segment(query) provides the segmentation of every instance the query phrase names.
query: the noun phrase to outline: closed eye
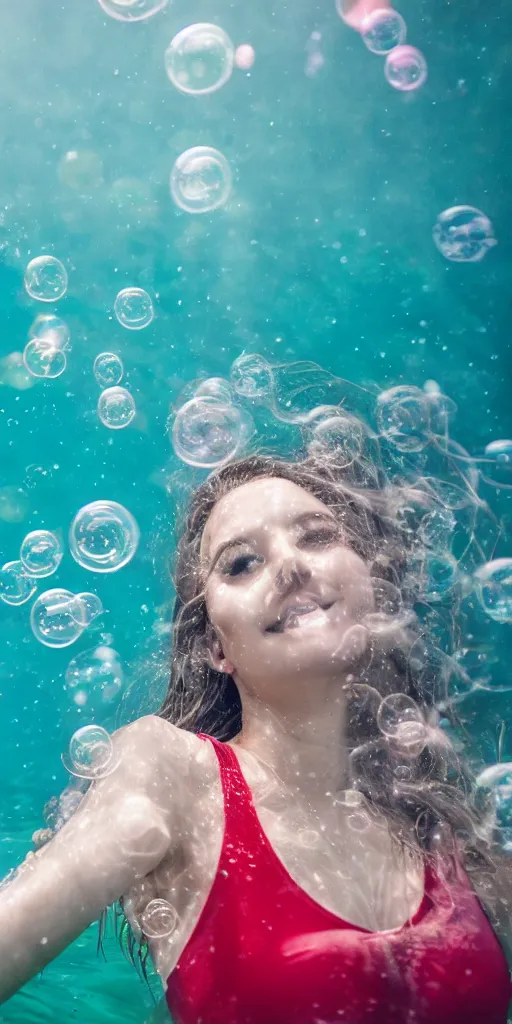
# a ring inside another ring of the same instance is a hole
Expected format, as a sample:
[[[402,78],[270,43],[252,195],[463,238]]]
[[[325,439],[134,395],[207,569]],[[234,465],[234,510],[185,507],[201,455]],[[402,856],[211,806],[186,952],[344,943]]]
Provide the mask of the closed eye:
[[[331,526],[327,525],[304,531],[299,538],[299,543],[325,545],[336,542],[339,538],[339,531],[335,523]]]

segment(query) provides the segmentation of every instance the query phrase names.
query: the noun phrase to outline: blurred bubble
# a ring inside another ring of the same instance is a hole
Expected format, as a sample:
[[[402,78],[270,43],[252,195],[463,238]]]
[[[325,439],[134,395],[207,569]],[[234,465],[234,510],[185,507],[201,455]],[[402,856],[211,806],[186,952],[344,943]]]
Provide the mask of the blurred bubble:
[[[438,216],[436,223],[433,229],[433,239],[438,249],[448,260],[456,262],[476,262],[482,260],[488,249],[497,244],[494,234],[493,225],[486,215],[479,210],[470,206],[458,206],[446,210]]]
[[[187,150],[178,157],[171,172],[170,187],[172,198],[179,207],[189,213],[205,213],[215,210],[225,203],[231,190],[232,176],[230,167],[225,157],[218,151],[210,147],[199,146]]]
[[[398,386],[382,392],[378,397],[376,414],[379,428],[386,439],[392,443],[398,450],[406,452],[420,451],[427,445],[429,438],[429,401],[425,392],[418,388],[412,387]]]
[[[417,575],[418,596],[426,601],[436,602],[443,601],[458,581],[458,568],[456,560],[450,554],[443,554],[436,551],[428,551],[422,556],[411,560],[411,565],[414,575]]]
[[[38,487],[39,485],[50,481],[53,474],[50,466],[44,466],[35,464],[31,464],[26,467],[24,480],[24,484],[29,490]]]
[[[478,800],[479,790],[484,796],[491,797],[494,810],[496,824],[501,831],[506,850],[510,852],[512,848],[512,762],[500,762],[485,768],[477,777],[475,781],[476,791],[475,795]]]
[[[58,258],[48,255],[42,255],[30,261],[25,271],[24,282],[26,290],[31,297],[40,301],[53,302],[63,297],[67,289],[68,283],[68,277],[66,269]]]
[[[452,677],[450,683],[450,696],[463,696],[475,688],[482,689],[493,689],[493,664],[495,660],[488,646],[484,645],[476,646],[463,646],[454,651],[452,665]],[[510,684],[508,688],[512,688],[512,678]]]
[[[399,45],[389,52],[385,64],[385,76],[390,85],[400,91],[410,91],[421,87],[427,79],[427,64],[423,55],[417,48],[407,45]]]
[[[495,621],[503,624],[512,622],[512,558],[500,558],[489,562],[478,569],[475,575],[475,581],[478,598],[486,614]]]
[[[20,352],[12,352],[0,359],[0,384],[19,390],[26,390],[34,386],[35,381],[32,375],[27,372],[23,359],[23,354]]]
[[[229,382],[223,378],[211,377],[201,382],[195,391],[195,397],[207,396],[225,402],[230,403],[232,399],[233,395],[231,386]]]
[[[512,440],[495,440],[487,445],[484,453],[487,461],[482,468],[482,472],[487,482],[508,488],[512,486]]]
[[[69,348],[70,338],[70,331],[68,326],[64,320],[52,314],[39,314],[35,319],[32,324],[29,331],[29,338],[43,342],[53,349],[60,349],[64,350]]]
[[[58,648],[67,646],[76,641],[83,631],[83,627],[79,624],[73,616],[72,611],[75,595],[67,590],[56,588],[45,592],[36,599],[31,610],[30,619],[32,631],[36,639],[47,647]]]
[[[43,818],[46,824],[56,833],[73,815],[78,809],[85,794],[79,789],[75,788],[76,784],[74,783],[65,787],[59,797],[52,796],[43,807]]]
[[[153,899],[147,905],[141,916],[141,924],[144,934],[149,938],[163,938],[172,934],[176,929],[178,921],[178,915],[173,906],[163,899]]]
[[[117,319],[122,326],[131,330],[139,330],[148,326],[154,318],[153,304],[150,296],[143,288],[130,287],[120,291],[116,297],[114,304],[114,311]]]
[[[340,410],[332,411],[323,417],[319,417],[312,427],[311,432],[311,438],[309,446],[311,450],[318,446],[335,450],[341,468],[349,465],[361,455],[364,439],[363,427],[359,419],[351,416]]]
[[[154,197],[151,183],[135,178],[119,178],[111,186],[109,192],[109,199],[117,207],[118,211],[126,216],[127,226],[131,223],[138,224],[147,224],[153,221],[158,213],[158,204]]]
[[[242,354],[233,361],[230,371],[230,380],[236,392],[246,398],[254,399],[268,397],[273,389],[273,383],[272,368],[264,357],[258,354]]]
[[[124,369],[122,361],[120,357],[114,353],[108,352],[102,352],[95,358],[93,366],[93,371],[96,381],[101,387],[106,388],[114,386],[120,383],[123,375]]]
[[[233,70],[234,56],[234,47],[228,36],[218,25],[200,23],[187,26],[174,37],[165,53],[165,65],[168,77],[174,86],[184,93],[199,95],[210,93],[220,89],[229,79]]]
[[[238,69],[247,71],[253,66],[255,59],[255,51],[251,44],[240,44],[236,49],[234,59],[235,64]]]
[[[36,530],[27,534],[22,543],[20,550],[20,559],[25,569],[30,576],[43,578],[52,575],[58,568],[63,557],[62,547],[57,537],[52,532],[45,530]]]
[[[89,592],[81,592],[76,594],[71,606],[71,613],[74,619],[83,629],[88,628],[95,619],[103,613],[103,606],[101,600],[96,594]]]
[[[60,349],[54,347],[52,341],[43,338],[30,340],[25,347],[23,354],[23,361],[26,368],[33,377],[41,378],[54,379],[61,375],[67,367],[66,353]]]
[[[20,605],[28,601],[35,592],[37,587],[33,580],[27,574],[22,562],[18,560],[5,563],[0,570],[0,598],[5,604],[16,606]]]
[[[488,444],[485,449],[485,455],[496,460],[495,462],[507,464],[512,463],[512,440],[497,440]]]
[[[67,770],[78,777],[94,780],[102,778],[110,774],[117,765],[113,744],[110,736],[106,730],[100,726],[91,724],[80,728],[71,737],[68,756],[62,754],[62,761]]]
[[[20,487],[15,485],[6,485],[0,488],[0,521],[11,523],[20,523],[25,519],[29,511],[29,504],[28,497],[24,490]]]
[[[377,9],[364,19],[361,34],[363,40],[368,49],[375,54],[383,55],[405,42],[406,34],[406,24],[403,18],[396,10],[388,9]]]
[[[423,543],[429,547],[437,551],[445,551],[451,543],[452,538],[456,523],[455,517],[450,510],[440,509],[436,509],[423,517],[419,526],[418,534]]]
[[[65,676],[66,686],[73,691],[76,702],[81,706],[97,701],[101,704],[107,704],[111,702],[117,697],[123,686],[124,676],[119,656],[115,650],[105,645],[101,645],[84,651],[71,660],[66,670]]]
[[[140,534],[138,526],[134,518],[128,510],[116,502],[99,500],[82,507],[75,517],[70,527],[69,542],[72,556],[83,568],[98,572],[111,572],[119,570],[131,560],[137,549]]]
[[[376,610],[384,614],[390,616],[398,616],[402,610],[403,604],[402,594],[399,588],[387,580],[374,577],[370,580],[372,588]]]
[[[377,725],[384,736],[403,749],[414,750],[414,753],[419,753],[426,743],[426,729],[421,711],[412,698],[402,693],[388,695],[382,702],[377,715]]]
[[[252,422],[248,416],[235,406],[205,396],[190,400],[177,411],[172,428],[172,441],[175,452],[182,461],[191,465],[206,468],[211,468],[220,465],[238,452],[251,432]]]
[[[111,429],[121,429],[128,426],[132,421],[136,413],[136,408],[134,400],[131,394],[123,387],[116,386],[105,389],[99,397],[97,407],[98,416],[101,422],[107,427]]]
[[[117,20],[126,22],[146,20],[166,7],[168,0],[98,0],[100,5],[107,15]]]
[[[58,166],[58,175],[61,181],[68,187],[83,194],[88,194],[103,183],[103,168],[101,159],[96,152],[85,150],[70,150],[61,159]]]

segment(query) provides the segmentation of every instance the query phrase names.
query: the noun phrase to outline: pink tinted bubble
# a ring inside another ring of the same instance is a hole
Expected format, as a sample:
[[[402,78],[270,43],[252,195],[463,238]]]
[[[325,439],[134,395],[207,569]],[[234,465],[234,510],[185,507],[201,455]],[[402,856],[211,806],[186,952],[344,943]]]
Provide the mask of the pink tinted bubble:
[[[427,63],[422,53],[414,47],[409,45],[399,45],[389,52],[385,62],[385,76],[390,85],[400,91],[410,91],[418,88],[423,85],[427,77]]]
[[[241,70],[248,70],[253,66],[255,59],[255,51],[251,44],[241,44],[236,48],[234,61],[237,68]]]

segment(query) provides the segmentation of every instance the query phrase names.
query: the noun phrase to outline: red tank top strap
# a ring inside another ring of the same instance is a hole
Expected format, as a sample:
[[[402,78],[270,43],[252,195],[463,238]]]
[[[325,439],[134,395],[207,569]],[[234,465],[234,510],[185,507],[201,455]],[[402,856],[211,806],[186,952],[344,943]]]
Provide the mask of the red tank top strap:
[[[227,744],[208,734],[199,733],[198,736],[202,739],[210,741],[214,749],[218,760],[225,808],[226,832],[231,832],[231,822],[235,821],[239,830],[243,821],[244,833],[247,837],[247,829],[251,829],[261,842],[266,845],[266,840],[263,834],[253,801],[252,794],[243,774],[237,757],[233,749]]]

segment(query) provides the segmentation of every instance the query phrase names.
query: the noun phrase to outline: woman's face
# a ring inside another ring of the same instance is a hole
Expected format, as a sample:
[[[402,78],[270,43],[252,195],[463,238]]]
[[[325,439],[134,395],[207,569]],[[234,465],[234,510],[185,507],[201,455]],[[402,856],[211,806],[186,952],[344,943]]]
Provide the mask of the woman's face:
[[[330,509],[310,493],[294,483],[281,478],[260,478],[238,487],[218,501],[207,522],[201,544],[207,611],[218,640],[211,655],[215,668],[231,671],[234,677],[264,699],[276,682],[298,684],[301,680],[338,679],[364,650],[366,633],[358,623],[374,606],[369,572],[363,560],[345,543],[343,528]]]

